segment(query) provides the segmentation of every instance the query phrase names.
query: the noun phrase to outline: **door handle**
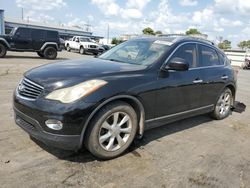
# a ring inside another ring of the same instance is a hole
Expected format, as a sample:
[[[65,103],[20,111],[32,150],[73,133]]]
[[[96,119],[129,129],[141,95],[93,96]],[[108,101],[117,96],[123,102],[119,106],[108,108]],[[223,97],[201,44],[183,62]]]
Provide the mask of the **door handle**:
[[[192,82],[194,83],[202,83],[204,81],[201,79],[197,79]]]
[[[220,78],[224,80],[228,79],[228,76],[224,75]]]

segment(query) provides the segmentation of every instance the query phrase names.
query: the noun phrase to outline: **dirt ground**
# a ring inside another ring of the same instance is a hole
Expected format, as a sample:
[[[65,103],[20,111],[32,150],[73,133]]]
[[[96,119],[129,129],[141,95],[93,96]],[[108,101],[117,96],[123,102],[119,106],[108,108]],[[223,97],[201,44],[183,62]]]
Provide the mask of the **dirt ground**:
[[[31,68],[44,64],[54,62],[39,58],[36,54],[30,53],[20,53],[8,52],[7,57],[0,60],[0,178],[0,187],[81,187],[93,188],[98,187],[110,188],[119,187],[177,187],[181,188],[190,187],[216,187],[245,188],[250,187],[250,112],[248,106],[250,106],[250,71],[240,70],[238,76],[238,84],[237,101],[243,102],[246,106],[245,112],[241,113],[233,112],[231,116],[225,120],[217,121],[211,119],[207,116],[199,116],[174,123],[158,128],[147,131],[143,140],[138,141],[131,147],[129,152],[118,158],[108,161],[98,161],[87,151],[76,153],[51,148],[30,139],[28,135],[14,123],[12,105],[12,94],[15,87],[25,71]],[[60,52],[57,61],[79,58],[91,58],[91,56],[83,56],[76,53],[66,52]]]

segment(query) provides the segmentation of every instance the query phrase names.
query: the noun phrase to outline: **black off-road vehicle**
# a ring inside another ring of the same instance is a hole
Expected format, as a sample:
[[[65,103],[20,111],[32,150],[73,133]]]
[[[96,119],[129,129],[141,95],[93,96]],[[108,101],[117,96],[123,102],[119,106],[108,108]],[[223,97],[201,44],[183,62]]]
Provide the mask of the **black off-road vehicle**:
[[[12,30],[10,34],[6,35],[0,35],[0,58],[6,57],[5,56],[8,50],[9,51],[30,52],[37,52],[37,54],[41,57],[43,57],[49,59],[55,59],[57,56],[57,51],[61,51],[60,45],[60,41],[58,32],[56,31],[37,29],[22,27],[17,27]]]

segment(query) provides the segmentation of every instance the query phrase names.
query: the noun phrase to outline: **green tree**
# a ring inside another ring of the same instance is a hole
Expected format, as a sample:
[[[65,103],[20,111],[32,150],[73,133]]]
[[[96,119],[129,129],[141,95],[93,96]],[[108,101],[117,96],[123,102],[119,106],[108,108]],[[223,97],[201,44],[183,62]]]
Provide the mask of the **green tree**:
[[[155,35],[162,34],[163,34],[162,31],[159,30],[155,32]]]
[[[190,28],[190,29],[186,31],[186,35],[192,35],[199,34],[203,34],[201,32],[194,28]]]
[[[247,41],[241,41],[240,44],[239,42],[237,46],[242,49],[242,50],[247,48]]]
[[[231,49],[231,41],[227,40],[224,40],[224,41],[218,44],[218,47],[222,49]]]
[[[145,28],[142,30],[143,34],[148,35],[155,35],[155,34],[153,29],[149,27],[148,27],[146,28]]]
[[[117,45],[123,42],[122,40],[116,38],[112,38],[111,44],[113,44]]]

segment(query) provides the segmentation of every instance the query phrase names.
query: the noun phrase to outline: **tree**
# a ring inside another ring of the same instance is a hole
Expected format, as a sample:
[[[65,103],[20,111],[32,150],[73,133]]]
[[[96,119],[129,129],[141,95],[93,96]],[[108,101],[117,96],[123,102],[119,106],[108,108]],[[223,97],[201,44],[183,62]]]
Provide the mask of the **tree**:
[[[113,44],[117,45],[123,42],[122,40],[116,38],[112,38],[111,44]]]
[[[242,41],[238,44],[238,48],[239,47],[242,49],[250,49],[250,40],[246,40],[248,41]]]
[[[186,31],[186,35],[190,35],[203,34],[201,32],[194,28],[192,28]]]
[[[219,43],[218,46],[220,49],[231,49],[231,41],[227,40],[223,40],[225,41]]]
[[[155,34],[153,29],[149,27],[148,27],[146,28],[145,28],[142,30],[143,34],[148,35],[155,35]]]
[[[163,32],[159,30],[155,32],[155,35],[163,34],[161,33]]]

